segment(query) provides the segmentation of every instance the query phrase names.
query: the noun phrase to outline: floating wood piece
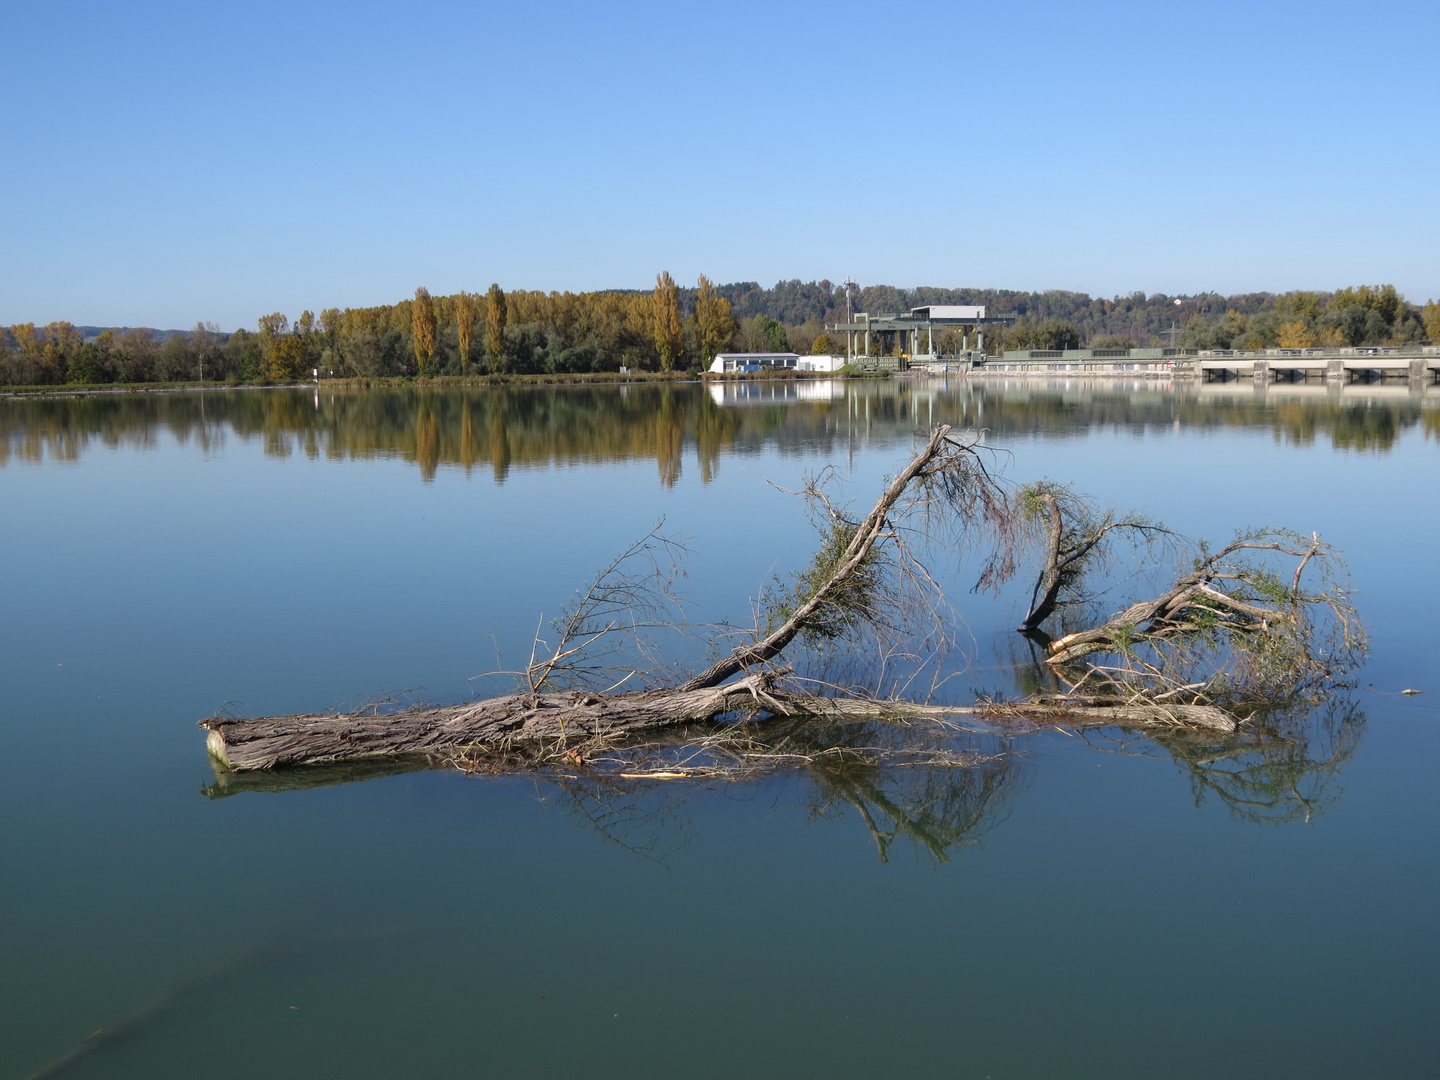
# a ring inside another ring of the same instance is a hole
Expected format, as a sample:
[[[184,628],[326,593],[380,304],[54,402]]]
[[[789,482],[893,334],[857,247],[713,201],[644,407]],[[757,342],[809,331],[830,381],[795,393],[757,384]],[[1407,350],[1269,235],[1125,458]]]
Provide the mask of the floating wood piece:
[[[724,685],[696,690],[655,690],[606,695],[582,693],[517,694],[464,705],[380,715],[295,715],[250,719],[214,717],[201,721],[210,754],[224,767],[241,771],[450,750],[488,744],[619,735],[629,732],[699,722],[744,709],[760,709],[774,716],[809,717],[834,723],[907,720],[967,715],[1002,721],[1021,720],[1047,724],[1196,727],[1228,734],[1236,729],[1234,718],[1213,706],[1129,704],[1102,705],[1047,701],[950,706],[802,694],[775,689],[768,673],[758,673]]]

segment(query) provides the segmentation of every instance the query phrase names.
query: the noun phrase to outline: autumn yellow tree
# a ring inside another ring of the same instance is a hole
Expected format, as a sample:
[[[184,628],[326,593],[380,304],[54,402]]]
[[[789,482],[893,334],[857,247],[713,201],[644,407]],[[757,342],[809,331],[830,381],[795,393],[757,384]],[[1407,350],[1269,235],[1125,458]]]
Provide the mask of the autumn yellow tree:
[[[653,336],[659,356],[662,371],[670,371],[683,350],[684,338],[678,302],[678,290],[670,274],[666,271],[657,275],[655,288],[652,296],[651,319]]]
[[[1293,349],[1309,348],[1314,346],[1316,342],[1315,336],[1307,325],[1302,320],[1284,322],[1280,327],[1277,334],[1277,344],[1280,348]]]
[[[486,343],[493,371],[503,372],[505,368],[505,349],[504,334],[508,318],[507,303],[505,294],[498,284],[492,283],[486,295]]]
[[[420,375],[424,377],[429,375],[430,364],[437,345],[435,308],[433,301],[426,287],[422,286],[416,289],[411,314],[414,347]]]
[[[285,333],[271,339],[264,374],[271,380],[282,382],[292,382],[301,378],[304,370],[307,356],[304,340],[296,334]]]
[[[1422,320],[1431,344],[1440,344],[1440,302],[1432,301],[1426,303],[1422,311]]]
[[[287,316],[282,313],[277,312],[258,318],[257,323],[260,335],[266,337],[274,337],[286,333],[289,328],[289,321]]]
[[[462,374],[468,374],[468,368],[476,314],[475,296],[462,290],[456,296],[454,302],[458,341]]]
[[[695,313],[696,327],[702,354],[702,361],[708,363],[716,354],[729,346],[733,340],[737,328],[729,300],[718,295],[712,283],[702,274],[699,278]]]

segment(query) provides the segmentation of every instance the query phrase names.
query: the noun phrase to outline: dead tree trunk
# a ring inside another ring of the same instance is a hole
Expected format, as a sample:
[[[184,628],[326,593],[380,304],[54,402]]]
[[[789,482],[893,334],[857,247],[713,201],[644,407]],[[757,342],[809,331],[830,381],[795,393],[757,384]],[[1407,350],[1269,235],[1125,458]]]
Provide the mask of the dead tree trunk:
[[[574,739],[583,740],[704,721],[731,712],[752,708],[779,717],[806,717],[833,724],[969,716],[1085,726],[1194,726],[1227,733],[1235,730],[1234,719],[1214,707],[1053,699],[1043,701],[951,707],[905,702],[811,695],[776,689],[770,673],[757,673],[723,686],[696,690],[656,690],[603,695],[582,693],[517,694],[465,705],[381,715],[294,715],[252,719],[210,718],[199,723],[207,732],[207,750],[222,766],[239,771],[334,762],[377,756],[432,753],[482,745]]]
[[[242,770],[345,760],[365,756],[421,753],[479,744],[603,736],[704,720],[760,702],[767,680],[754,675],[722,686],[697,690],[658,690],[608,694],[577,692],[509,695],[458,706],[380,715],[296,715],[251,719],[212,718],[202,721],[211,755],[230,768]]]
[[[1057,500],[1052,495],[1043,497],[1048,513],[1048,525],[1045,562],[1038,576],[1032,595],[1031,607],[1017,629],[1024,634],[1037,630],[1054,611],[1058,600],[1062,582],[1062,565],[1061,546],[1064,528],[1063,516]]]
[[[969,447],[951,440],[948,427],[940,426],[859,522],[831,511],[838,525],[836,545],[781,608],[775,624],[680,686],[628,692],[547,691],[558,662],[585,647],[579,639],[601,640],[614,622],[587,630],[577,615],[551,660],[530,664],[531,690],[463,705],[385,715],[296,715],[251,719],[213,717],[201,722],[212,757],[231,770],[251,770],[394,755],[435,753],[474,747],[600,738],[708,720],[745,711],[837,723],[910,720],[963,715],[1044,723],[1188,726],[1229,733],[1237,728],[1234,716],[1198,698],[1174,701],[1174,691],[1083,697],[1077,693],[1018,702],[957,707],[803,693],[777,681],[789,671],[765,668],[802,633],[828,630],[838,615],[866,608],[865,585],[875,570],[878,546],[888,542],[891,553],[907,551],[900,521],[937,498],[962,526],[983,522],[1000,535],[1014,529],[1015,511]],[[1240,550],[1290,550],[1254,541],[1235,544],[1200,564],[1161,597],[1134,605],[1101,627],[1062,638],[1050,645],[1050,662],[1067,664],[1093,651],[1113,650],[1123,635],[1163,636],[1194,630],[1193,613],[1224,620],[1232,630],[1260,632],[1277,621],[1299,617],[1292,609],[1266,607],[1225,588],[1224,558]],[[1096,522],[1067,542],[1059,509],[1052,498],[1046,570],[1042,570],[1028,622],[1038,622],[1053,609],[1066,566],[1086,557],[1112,528],[1154,528],[1137,520]],[[1010,548],[1001,544],[984,573],[997,581],[1011,573]],[[1299,575],[1315,551],[1304,555],[1291,590],[1297,600]],[[603,593],[611,604],[631,594],[622,589]]]
[[[1117,518],[1110,512],[1099,512],[1087,498],[1075,495],[1066,488],[1046,481],[1021,490],[1021,503],[1033,502],[1028,512],[1045,520],[1044,559],[1033,588],[1030,607],[1018,628],[1020,633],[1033,633],[1062,605],[1083,602],[1084,596],[1079,591],[1090,562],[1105,560],[1118,537],[1126,535],[1138,543],[1147,544],[1171,534],[1160,525],[1132,514]]]

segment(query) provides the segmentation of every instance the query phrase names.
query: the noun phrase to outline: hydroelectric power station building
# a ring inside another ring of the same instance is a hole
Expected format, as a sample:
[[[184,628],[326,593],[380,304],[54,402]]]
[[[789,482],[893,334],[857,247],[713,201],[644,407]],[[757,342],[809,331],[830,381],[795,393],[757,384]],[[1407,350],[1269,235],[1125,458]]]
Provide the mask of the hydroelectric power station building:
[[[826,333],[845,335],[847,357],[859,367],[897,358],[907,363],[935,363],[950,360],[984,362],[984,328],[991,324],[1008,324],[1018,318],[1016,314],[988,315],[984,305],[927,305],[911,309],[908,313],[890,313],[871,316],[864,312],[856,313],[846,321],[827,325]],[[943,353],[939,347],[946,332],[960,333],[959,349]]]

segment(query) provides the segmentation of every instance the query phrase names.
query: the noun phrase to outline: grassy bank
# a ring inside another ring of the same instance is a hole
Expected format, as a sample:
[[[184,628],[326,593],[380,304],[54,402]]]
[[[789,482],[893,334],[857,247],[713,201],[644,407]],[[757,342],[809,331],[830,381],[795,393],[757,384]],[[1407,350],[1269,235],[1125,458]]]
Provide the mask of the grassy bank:
[[[367,378],[363,377],[322,379],[318,385],[323,388],[448,388],[547,385],[595,385],[629,383],[667,383],[704,381],[789,381],[838,378],[890,378],[888,373],[843,371],[834,373],[798,372],[791,368],[775,371],[717,374],[699,371],[566,373],[509,375],[499,374],[460,376]],[[213,381],[7,386],[0,389],[0,397],[47,395],[83,396],[92,395],[177,392],[200,390],[235,390],[316,387],[315,381],[280,383],[266,380],[243,382],[232,381]]]

